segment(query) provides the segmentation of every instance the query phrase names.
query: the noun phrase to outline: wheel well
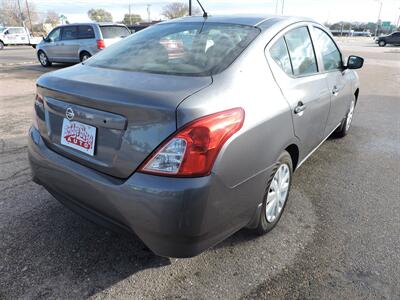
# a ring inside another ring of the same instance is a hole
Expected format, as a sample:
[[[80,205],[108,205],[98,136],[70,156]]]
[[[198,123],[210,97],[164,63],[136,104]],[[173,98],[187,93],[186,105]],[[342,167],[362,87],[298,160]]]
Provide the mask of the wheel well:
[[[293,166],[293,170],[295,170],[297,166],[299,157],[299,150],[297,146],[298,145],[293,144],[289,146],[285,149],[290,155],[292,160]]]
[[[86,51],[87,50],[82,50],[79,54],[80,59],[81,57],[84,53],[89,53],[87,54],[91,55],[90,52]]]

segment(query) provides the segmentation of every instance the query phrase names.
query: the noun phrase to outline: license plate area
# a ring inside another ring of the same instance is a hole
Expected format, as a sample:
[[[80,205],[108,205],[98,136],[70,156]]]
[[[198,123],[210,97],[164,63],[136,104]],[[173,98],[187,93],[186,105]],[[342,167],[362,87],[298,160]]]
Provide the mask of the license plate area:
[[[77,121],[70,121],[64,117],[62,125],[61,138],[61,144],[69,147],[94,157],[95,146],[96,144],[96,136],[97,128]]]

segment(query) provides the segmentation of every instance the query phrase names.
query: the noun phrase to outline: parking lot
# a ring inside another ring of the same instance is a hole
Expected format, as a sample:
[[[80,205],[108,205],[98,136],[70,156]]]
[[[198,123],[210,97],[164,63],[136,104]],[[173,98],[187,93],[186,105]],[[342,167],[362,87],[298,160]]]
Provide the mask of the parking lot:
[[[31,181],[27,155],[27,131],[30,126],[35,89],[35,81],[41,74],[67,66],[58,65],[45,69],[35,61],[35,50],[29,47],[10,47],[0,52],[0,299],[31,298],[79,298],[108,299],[119,298],[142,299],[252,299],[260,298],[286,299],[399,299],[400,245],[400,47],[379,48],[369,39],[341,39],[340,44],[346,54],[356,54],[365,58],[364,68],[359,71],[361,90],[352,129],[345,139],[328,139],[296,173],[287,210],[277,228],[265,236],[259,237],[244,229],[215,247],[194,258],[186,259],[168,259],[155,256],[136,238],[111,232],[89,222],[65,208],[40,186]]]

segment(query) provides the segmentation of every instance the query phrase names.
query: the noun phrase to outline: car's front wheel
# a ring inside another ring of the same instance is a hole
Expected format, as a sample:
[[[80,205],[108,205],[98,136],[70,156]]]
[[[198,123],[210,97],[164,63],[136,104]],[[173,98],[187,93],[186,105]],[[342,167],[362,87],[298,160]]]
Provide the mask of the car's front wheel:
[[[1,40],[0,42],[0,50],[3,50],[5,45],[4,44]]]
[[[381,41],[380,40],[378,44],[381,48],[382,47],[386,46],[386,42],[382,40]]]
[[[265,234],[273,229],[279,221],[286,205],[292,181],[293,167],[291,156],[285,150],[279,157],[271,182],[269,182],[264,196],[260,218],[257,230],[258,234]]]
[[[51,66],[52,63],[49,60],[47,56],[43,51],[39,51],[38,54],[38,59],[41,64],[43,67],[47,67]]]

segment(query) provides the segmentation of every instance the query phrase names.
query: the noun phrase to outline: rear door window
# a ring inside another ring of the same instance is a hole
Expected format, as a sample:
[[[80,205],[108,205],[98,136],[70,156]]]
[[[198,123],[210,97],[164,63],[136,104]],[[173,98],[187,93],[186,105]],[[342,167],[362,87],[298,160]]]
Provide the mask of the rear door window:
[[[301,28],[294,29],[285,34],[285,38],[288,48],[293,68],[293,72],[295,76],[304,76],[312,74],[318,72],[317,63],[310,35],[307,27],[299,27]]]
[[[95,36],[94,31],[92,26],[86,25],[82,25],[78,26],[78,38],[81,39],[90,39],[95,38]]]
[[[322,30],[318,28],[314,27],[314,42],[317,50],[321,55],[325,71],[336,70],[342,68],[342,59],[341,54],[337,47],[330,37]]]
[[[278,40],[270,49],[270,54],[273,59],[284,72],[289,75],[293,75],[293,73],[289,55],[286,43],[283,37],[282,37],[278,39]]]
[[[130,35],[130,31],[125,27],[123,26],[119,26],[111,25],[109,26],[100,26],[101,34],[102,32],[103,39],[122,38],[126,37],[126,36]]]
[[[78,38],[78,31],[77,26],[69,26],[67,27],[63,27],[62,30],[61,39],[64,40],[73,40]]]

